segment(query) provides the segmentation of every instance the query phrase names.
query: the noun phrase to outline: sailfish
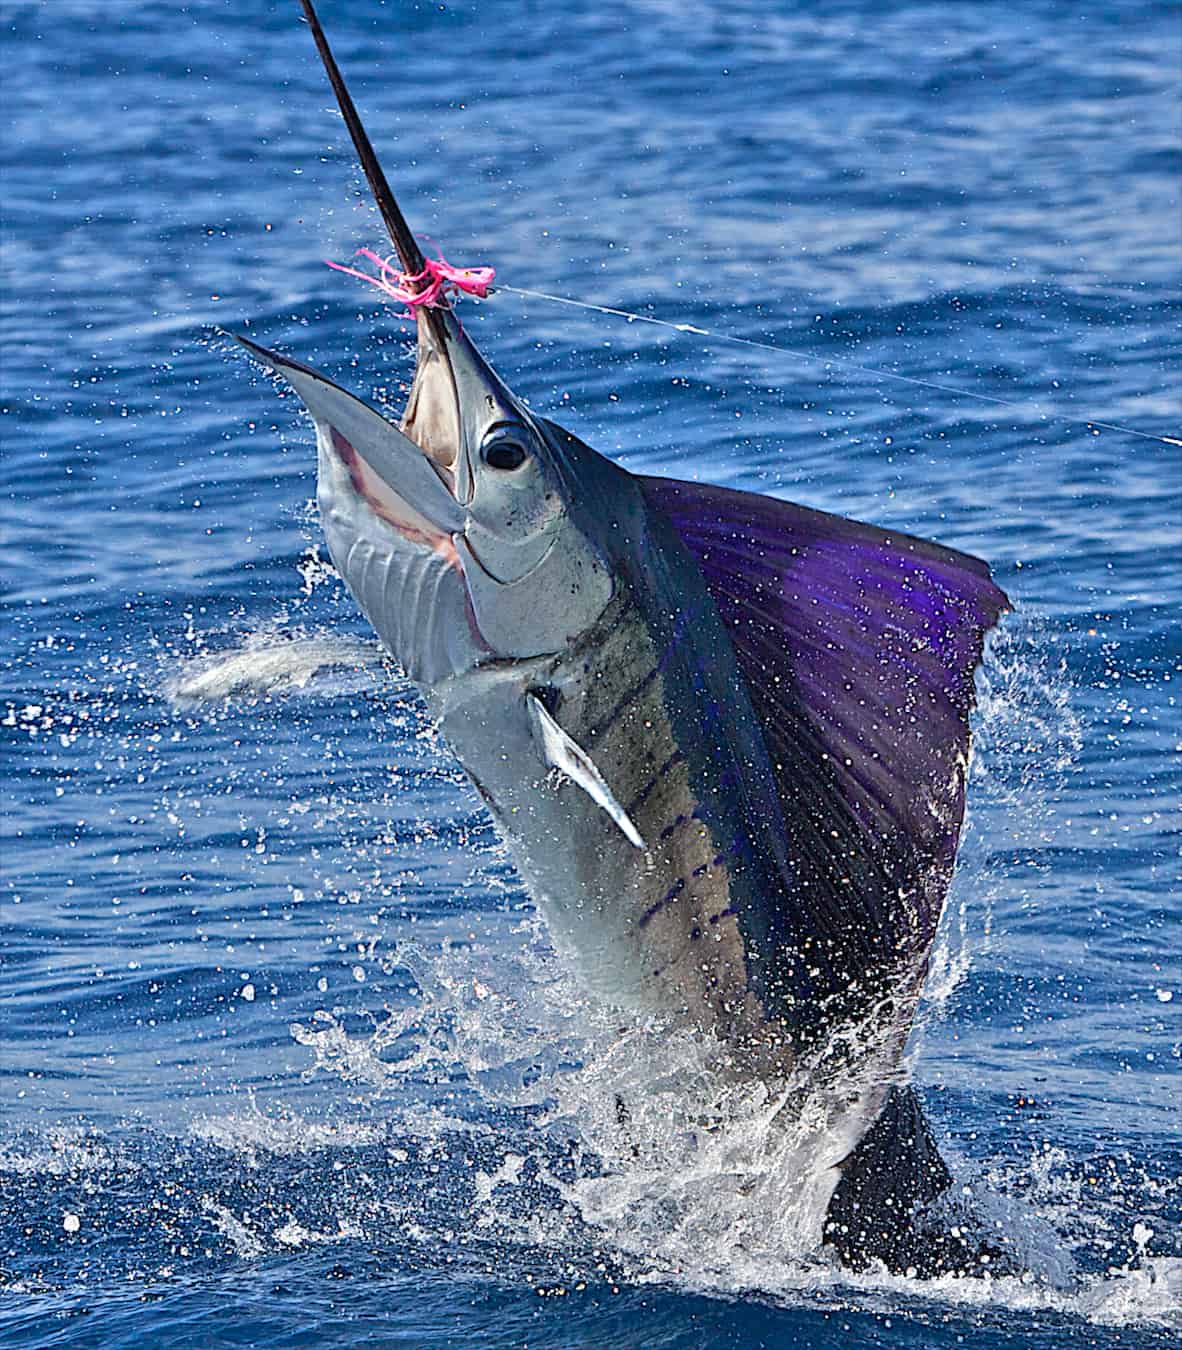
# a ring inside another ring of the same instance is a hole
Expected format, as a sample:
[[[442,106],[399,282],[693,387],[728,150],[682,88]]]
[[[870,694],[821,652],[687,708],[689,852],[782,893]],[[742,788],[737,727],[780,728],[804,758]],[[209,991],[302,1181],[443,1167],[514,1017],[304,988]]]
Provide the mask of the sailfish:
[[[724,1048],[731,1072],[773,1080],[797,1073],[862,1075],[853,1143],[827,1169],[822,1237],[848,1265],[924,1271],[969,1267],[980,1255],[960,1234],[937,1231],[924,1214],[951,1182],[915,1094],[899,1068],[953,868],[964,811],[975,676],[987,634],[1009,605],[984,562],[949,547],[764,495],[628,472],[519,399],[492,369],[446,302],[416,305],[417,367],[400,424],[298,361],[242,340],[255,358],[290,383],[316,425],[319,513],[333,563],[378,636],[415,685],[499,830],[559,952],[590,994],[612,1007],[693,1029]],[[387,182],[310,0],[300,0],[368,182],[411,289],[432,275]]]

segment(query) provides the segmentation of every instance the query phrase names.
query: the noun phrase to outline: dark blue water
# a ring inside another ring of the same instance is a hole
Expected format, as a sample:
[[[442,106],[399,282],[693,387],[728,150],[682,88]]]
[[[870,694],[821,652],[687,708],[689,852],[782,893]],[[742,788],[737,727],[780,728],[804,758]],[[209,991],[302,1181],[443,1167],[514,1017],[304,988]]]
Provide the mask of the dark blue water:
[[[817,353],[813,363],[506,294],[464,312],[479,342],[518,392],[629,467],[746,486],[936,537],[988,558],[1017,606],[986,663],[967,833],[910,1062],[957,1178],[1026,1249],[1026,1277],[939,1281],[844,1275],[800,1248],[773,1186],[734,1184],[777,1175],[743,1106],[726,1156],[682,1121],[659,1073],[684,1050],[591,1008],[558,965],[480,807],[318,553],[310,426],[216,332],[236,327],[394,403],[408,375],[402,328],[371,294],[321,264],[381,241],[307,33],[289,3],[3,3],[5,154],[3,209],[4,838],[0,946],[0,1344],[16,1346],[1100,1346],[1172,1344],[1182,1327],[1182,926],[1179,901],[1181,451],[1149,436],[1088,428],[1088,418],[1178,436],[1182,245],[1182,13],[1176,5],[707,4],[689,0],[597,4],[324,2],[324,18],[408,216],[459,262],[494,264],[507,282]],[[603,1119],[620,1083],[658,1083],[647,1147],[612,1158]],[[855,373],[845,361],[1008,401],[1003,406]]]

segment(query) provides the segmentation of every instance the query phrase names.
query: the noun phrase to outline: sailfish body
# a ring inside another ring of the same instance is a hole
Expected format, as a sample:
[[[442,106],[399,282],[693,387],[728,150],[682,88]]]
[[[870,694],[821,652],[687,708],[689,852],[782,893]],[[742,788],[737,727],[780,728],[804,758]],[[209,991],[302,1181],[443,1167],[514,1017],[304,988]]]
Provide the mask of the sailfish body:
[[[727,1048],[736,1073],[830,1072],[829,1046],[857,1039],[882,1075],[843,1169],[833,1168],[828,1234],[846,1260],[918,1264],[909,1211],[948,1181],[911,1092],[887,1085],[908,1028],[950,876],[963,812],[974,677],[985,635],[1007,604],[982,562],[941,546],[762,496],[628,473],[518,401],[489,367],[448,308],[417,308],[419,364],[401,427],[307,367],[247,343],[253,353],[293,384],[317,426],[319,506],[332,560],[383,641],[413,679],[498,826],[562,953],[589,989],[609,1004],[700,1028]],[[395,205],[311,7],[304,8],[406,273],[422,273],[423,257]]]

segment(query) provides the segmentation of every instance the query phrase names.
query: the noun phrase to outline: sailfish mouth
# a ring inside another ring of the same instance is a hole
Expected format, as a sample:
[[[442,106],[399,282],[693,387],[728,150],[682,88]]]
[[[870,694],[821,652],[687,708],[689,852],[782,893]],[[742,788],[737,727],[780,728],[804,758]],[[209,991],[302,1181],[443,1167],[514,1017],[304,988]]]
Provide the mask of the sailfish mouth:
[[[478,457],[500,426],[530,424],[531,418],[484,360],[448,305],[442,284],[486,294],[487,282],[438,260],[427,261],[395,199],[310,0],[300,1],[366,178],[401,265],[401,274],[378,258],[382,275],[369,279],[411,306],[417,326],[417,364],[405,411],[398,426],[313,369],[239,338],[253,356],[284,377],[300,396],[317,425],[322,447],[347,472],[353,490],[373,511],[411,539],[454,548],[450,535],[466,533],[467,509],[474,507]]]
[[[463,422],[462,392],[457,379],[457,358],[466,367],[472,363],[462,358],[470,353],[480,374],[491,374],[463,336],[454,315],[448,309],[424,304],[414,306],[417,329],[417,354],[416,371],[400,430],[435,466],[461,506],[470,502],[473,488],[472,466],[467,462]],[[406,285],[413,287],[415,278],[422,278],[420,289],[426,289],[426,259],[396,200],[340,70],[311,0],[300,2],[363,171],[402,268]]]
[[[376,514],[410,540],[438,547],[464,528],[463,506],[470,499],[472,476],[463,456],[460,397],[449,351],[464,342],[453,315],[444,309],[415,305],[418,340],[416,373],[399,427],[314,369],[239,336],[238,341],[260,362],[283,377],[298,394],[317,425],[323,444],[347,471],[354,492]],[[416,278],[426,279],[426,260],[395,199],[310,0],[300,2],[375,201],[403,269],[403,279],[413,291]]]
[[[311,415],[324,445],[347,471],[354,491],[372,511],[410,540],[437,547],[465,529],[466,515],[438,463],[383,415],[313,368],[263,347],[238,334],[237,339],[257,361],[279,374],[295,391]]]

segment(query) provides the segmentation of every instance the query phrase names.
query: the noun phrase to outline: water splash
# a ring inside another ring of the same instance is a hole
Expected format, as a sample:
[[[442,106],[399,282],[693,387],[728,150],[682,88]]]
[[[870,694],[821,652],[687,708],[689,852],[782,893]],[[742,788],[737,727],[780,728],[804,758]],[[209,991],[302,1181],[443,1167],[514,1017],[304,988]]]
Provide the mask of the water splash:
[[[976,957],[991,945],[994,909],[1006,879],[994,855],[998,838],[1008,837],[1030,852],[1051,845],[1057,828],[1056,803],[1084,745],[1083,724],[1072,703],[1073,689],[1064,660],[1057,653],[1059,635],[1042,619],[1019,613],[1008,616],[989,645],[978,679],[978,699],[965,819],[956,872],[930,958],[920,1023],[942,1016],[965,981]]]
[[[559,968],[541,930],[530,920],[513,934],[522,945],[511,957],[498,942],[402,949],[385,957],[386,968],[413,974],[414,1003],[368,1034],[349,1028],[342,1012],[325,1010],[296,1037],[316,1055],[310,1073],[338,1076],[363,1093],[357,1098],[413,1143],[403,1145],[419,1171],[450,1167],[463,1176],[461,1215],[449,1210],[448,1222],[468,1223],[504,1253],[516,1251],[533,1271],[560,1265],[568,1281],[596,1278],[596,1263],[608,1252],[613,1278],[722,1296],[757,1294],[781,1303],[897,1310],[901,1303],[1058,1314],[1098,1325],[1182,1327],[1182,1261],[1160,1254],[1162,1234],[1124,1220],[1115,1200],[1121,1187],[1144,1197],[1150,1182],[1126,1169],[1110,1197],[1084,1182],[1062,1152],[1043,1152],[961,1182],[947,1203],[950,1219],[969,1214],[1006,1236],[1025,1270],[1019,1275],[946,1276],[924,1282],[880,1270],[857,1275],[839,1268],[820,1245],[816,1179],[840,1152],[841,1111],[808,1083],[738,1083],[719,1072],[718,1047],[691,1033],[648,1024],[627,1026],[586,1000]],[[1094,1241],[1099,1227],[1127,1249],[1123,1260],[1076,1265],[1072,1252]],[[421,1100],[428,1084],[446,1089],[433,1107]]]
[[[372,683],[372,672],[382,667],[383,655],[376,643],[368,643],[327,633],[285,628],[278,623],[269,623],[238,638],[234,646],[218,651],[203,650],[200,654],[181,661],[179,669],[168,673],[164,686],[167,697],[178,707],[218,702],[236,696],[281,694],[307,690],[313,681],[335,675],[341,681]]]

